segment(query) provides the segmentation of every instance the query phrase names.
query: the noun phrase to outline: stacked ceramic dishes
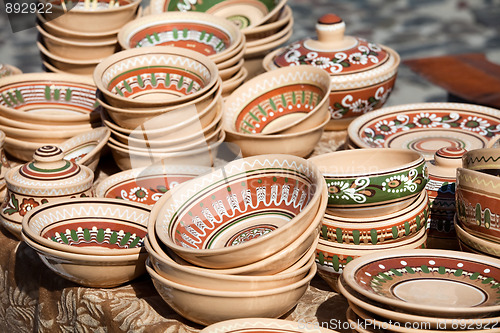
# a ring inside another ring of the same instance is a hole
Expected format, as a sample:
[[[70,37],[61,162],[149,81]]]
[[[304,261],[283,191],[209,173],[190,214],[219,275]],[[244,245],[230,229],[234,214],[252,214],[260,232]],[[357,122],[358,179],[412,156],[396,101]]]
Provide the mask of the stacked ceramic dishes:
[[[216,64],[207,57],[195,51],[171,46],[156,46],[136,48],[119,52],[103,60],[95,69],[94,80],[98,88],[98,99],[102,108],[101,113],[104,125],[108,127],[112,133],[108,145],[118,166],[123,170],[148,166],[160,160],[168,158],[171,164],[192,165],[212,165],[212,155],[225,138],[221,123],[222,111],[221,82]]]
[[[96,89],[92,80],[80,76],[63,74],[34,73],[32,74],[22,74],[0,78],[0,128],[6,135],[4,147],[7,153],[18,159],[25,161],[30,161],[36,149],[46,144],[58,144],[74,136],[88,131],[100,124],[99,113],[93,112],[96,104]]]
[[[147,269],[159,294],[171,308],[187,319],[205,325],[229,319],[259,317],[276,318],[284,314],[296,305],[317,271],[313,260],[318,239],[318,228],[326,207],[327,193],[322,175],[316,167],[306,160],[295,156],[275,154],[245,158],[230,162],[223,167],[177,186],[162,196],[154,206],[149,221],[146,248],[151,257]]]
[[[350,122],[360,115],[381,107],[387,99],[393,88],[396,78],[400,58],[397,52],[388,47],[369,42],[363,39],[344,35],[345,25],[342,19],[332,14],[327,14],[319,19],[316,27],[317,39],[307,39],[299,41],[268,54],[263,61],[264,68],[269,71],[282,67],[295,66],[299,64],[306,64],[321,68],[328,72],[332,80],[330,99],[330,106],[331,120],[327,127],[328,130],[345,130]]]
[[[209,57],[217,66],[222,82],[222,95],[229,95],[235,88],[241,84],[246,77],[247,73],[243,66],[244,61],[243,56],[245,49],[245,38],[238,28],[226,19],[205,13],[189,12],[178,13],[171,12],[154,15],[146,16],[126,24],[119,32],[118,39],[122,49],[128,49],[149,46],[161,45],[174,46],[191,49]]]
[[[500,226],[498,222],[500,203],[500,178],[500,148],[487,148],[468,151],[463,158],[463,168],[457,168],[456,205],[456,232],[463,250],[479,253],[500,258]]]
[[[353,326],[357,332],[397,332],[414,333],[439,331],[444,332],[466,331],[481,332],[489,332],[496,327],[499,318],[500,305],[498,297],[498,287],[500,283],[500,260],[480,255],[455,251],[418,249],[416,250],[395,250],[371,254],[355,259],[346,267],[339,282],[339,290],[348,300],[350,307],[349,320],[358,324]]]
[[[144,204],[115,199],[97,198],[74,198],[45,204],[39,207],[34,208],[25,215],[22,222],[22,239],[37,252],[46,266],[54,272],[64,278],[84,286],[104,288],[113,287],[127,282],[145,273],[145,262],[147,255],[143,248],[143,244],[147,231],[147,224],[150,212],[150,207]]]
[[[323,173],[328,188],[329,202],[322,223],[321,237],[317,251],[318,273],[332,288],[336,289],[338,276],[352,259],[371,253],[377,253],[392,249],[416,248],[425,247],[427,235],[427,221],[429,210],[428,193],[424,190],[428,179],[427,167],[421,154],[409,150],[383,149],[365,149],[341,151],[317,156],[310,159]]]
[[[310,66],[296,66],[262,74],[248,81],[236,90],[226,99],[223,117],[224,129],[227,135],[227,140],[239,146],[244,156],[249,156],[261,154],[282,153],[304,157],[310,154],[321,137],[324,126],[329,122],[328,102],[330,87],[330,77],[324,70]]]
[[[132,20],[137,16],[141,0],[123,0],[113,1],[85,0],[74,2],[68,2],[62,1],[59,5],[52,5],[52,10],[38,15],[39,20],[37,26],[39,33],[39,40],[37,44],[42,56],[43,63],[48,71],[63,72],[82,75],[92,75],[95,66],[104,58],[114,53],[118,49],[117,36],[118,30],[126,23]]]

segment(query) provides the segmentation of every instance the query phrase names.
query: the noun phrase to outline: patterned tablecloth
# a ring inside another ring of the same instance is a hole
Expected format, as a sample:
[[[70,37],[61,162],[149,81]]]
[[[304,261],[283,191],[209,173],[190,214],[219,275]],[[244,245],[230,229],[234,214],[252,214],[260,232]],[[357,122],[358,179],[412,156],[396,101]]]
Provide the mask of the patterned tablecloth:
[[[156,291],[150,278],[146,275],[128,284],[116,288],[106,289],[86,288],[61,278],[46,267],[32,249],[24,243],[17,240],[4,229],[0,227],[0,242],[2,246],[0,253],[0,332],[120,332],[198,332],[202,327],[184,319],[173,311],[161,298]],[[283,318],[302,322],[312,325],[317,322],[331,324],[333,329],[338,324],[347,323],[345,316],[347,305],[346,299],[331,290],[317,275],[297,306]],[[345,132],[325,132],[313,155],[336,150],[344,140]],[[99,179],[105,177],[109,170],[117,167],[109,164],[113,161],[109,157],[101,161],[101,168],[106,171],[99,173]]]

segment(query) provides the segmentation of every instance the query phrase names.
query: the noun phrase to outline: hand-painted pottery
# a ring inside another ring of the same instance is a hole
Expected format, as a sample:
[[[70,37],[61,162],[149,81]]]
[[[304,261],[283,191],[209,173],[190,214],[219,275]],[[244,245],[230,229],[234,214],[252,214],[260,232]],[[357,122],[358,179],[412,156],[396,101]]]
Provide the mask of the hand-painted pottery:
[[[22,233],[23,241],[37,252],[43,263],[51,270],[63,278],[74,282],[83,286],[95,288],[108,288],[115,287],[128,282],[140,276],[145,273],[145,262],[148,256],[147,252],[143,252],[125,255],[90,255],[73,253],[56,250],[33,241],[28,237]]]
[[[359,148],[403,148],[415,150],[423,154],[426,159],[431,160],[438,149],[445,147],[461,148],[468,151],[485,147],[490,139],[500,131],[500,118],[499,111],[495,109],[476,105],[452,103],[420,103],[389,107],[364,115],[354,120],[348,128],[349,141]]]
[[[49,202],[55,202],[72,198],[93,196],[92,189],[94,174],[89,168],[63,159],[64,153],[60,148],[53,146],[44,146],[36,150],[32,162],[12,168],[4,177],[7,184],[7,193],[0,212],[0,222],[11,232],[20,237],[22,219],[31,209]]]
[[[92,74],[94,70],[98,63],[102,61],[103,58],[93,58],[85,60],[80,60],[69,58],[64,57],[54,54],[48,50],[46,46],[40,42],[37,42],[37,47],[41,54],[43,60],[48,62],[60,71],[65,73],[88,76]]]
[[[307,275],[299,281],[286,286],[256,291],[221,291],[196,288],[177,283],[162,277],[147,263],[146,268],[153,281],[155,288],[166,303],[176,312],[187,319],[200,324],[207,325],[226,320],[247,317],[256,317],[277,318],[283,315],[293,308],[304,294],[316,272],[316,266],[312,266]]]
[[[150,223],[154,226],[160,240],[182,258],[196,265],[211,268],[230,268],[249,264],[265,258],[283,249],[305,231],[316,215],[319,205],[324,210],[327,204],[319,199],[326,194],[326,186],[317,168],[308,161],[294,156],[277,154],[246,158],[231,162],[213,172],[182,184],[164,195],[153,208]]]
[[[331,288],[337,291],[337,281],[339,276],[350,262],[354,259],[372,253],[384,253],[389,250],[394,249],[418,249],[426,247],[427,233],[426,228],[421,228],[419,232],[412,236],[403,239],[397,242],[387,243],[380,243],[376,245],[341,244],[320,239],[316,252],[316,261],[318,268],[318,273],[328,284]]]
[[[482,172],[496,176],[500,176],[500,148],[486,148],[482,149],[478,149],[472,150],[468,152],[463,156],[462,163],[462,167],[467,169],[474,170],[478,170]],[[495,141],[496,138],[494,138],[489,142]]]
[[[99,127],[93,130],[74,137],[61,143],[59,146],[65,154],[64,159],[69,160],[78,164],[87,166],[88,167],[95,172],[100,158],[102,149],[104,148],[110,136],[110,131],[105,127]]]
[[[66,74],[34,73],[30,74],[23,74],[2,78],[0,85],[0,115],[11,119],[43,124],[76,124],[80,125],[97,120],[100,115],[92,112],[96,105],[96,89],[92,80],[78,76]]]
[[[429,209],[429,199],[426,191],[422,191],[418,198],[407,207],[397,212],[377,217],[353,218],[352,217],[344,218],[330,215],[326,213],[322,222],[322,239],[340,244],[373,245],[398,242],[419,232],[421,228],[427,228]]]
[[[154,14],[171,11],[190,11],[205,12],[209,14],[222,17],[231,21],[240,29],[251,28],[259,25],[267,21],[277,17],[281,8],[286,4],[287,0],[272,1],[274,0],[245,0],[241,1],[235,0],[215,0],[203,1],[199,0],[195,1],[169,0],[153,0],[151,3],[151,13]]]
[[[241,319],[229,320],[217,323],[209,326],[200,331],[200,333],[211,333],[215,332],[226,333],[235,333],[239,332],[254,333],[259,333],[269,331],[279,333],[333,333],[336,331],[322,328],[318,325],[307,325],[294,321],[279,319],[255,318],[243,318]]]
[[[319,19],[316,28],[318,39],[304,39],[270,53],[264,58],[263,65],[265,69],[269,71],[284,67],[300,65],[310,65],[323,69],[330,75],[332,84],[331,89],[329,109],[332,119],[326,129],[339,130],[346,129],[349,123],[356,117],[365,113],[381,107],[387,99],[393,88],[400,59],[397,52],[385,46],[374,44],[360,38],[349,36],[344,36],[345,24],[342,19],[332,14],[327,14]]]
[[[5,64],[0,64],[0,78],[20,74],[22,74],[22,71],[16,67],[11,65]]]
[[[186,181],[194,178],[211,170],[210,168],[206,167],[186,165],[185,166],[167,165],[154,165],[150,167],[125,171],[114,174],[103,180],[98,184],[95,191],[97,197],[106,198],[114,198],[143,203],[153,206],[161,197],[161,196],[172,188]]]
[[[286,4],[282,9],[276,21],[260,25],[259,26],[247,29],[243,29],[243,33],[246,39],[246,42],[249,42],[257,40],[268,37],[276,33],[285,26],[293,19],[293,15],[291,7]]]
[[[299,66],[291,68],[284,68],[268,73],[262,74],[248,81],[234,91],[226,100],[224,116],[224,126],[233,131],[245,134],[278,134],[295,133],[315,127],[322,122],[324,115],[328,113],[327,109],[328,93],[330,89],[330,82],[329,77],[323,70],[307,66]]]
[[[265,46],[278,40],[280,40],[291,32],[294,24],[293,16],[287,23],[287,24],[275,33],[269,36],[261,38],[256,40],[250,41],[246,41],[246,46],[248,49],[252,49],[260,47]]]
[[[136,17],[138,8],[142,0],[120,0],[116,1],[110,0],[104,0],[89,2],[90,1],[79,0],[67,11],[65,2],[63,7],[60,1],[55,3],[51,12],[45,12],[44,17],[54,25],[66,29],[74,31],[93,33],[103,33],[112,31],[120,28],[126,23],[132,20]]]
[[[468,232],[482,238],[486,238],[495,242],[500,242],[500,178],[478,170],[471,170],[463,168],[457,168],[457,175],[456,198],[456,216],[463,228]]]
[[[150,211],[150,207],[144,204],[105,198],[75,198],[46,204],[35,208],[25,215],[22,222],[23,234],[35,242],[50,248],[66,252],[93,255],[126,255],[140,252],[147,232],[147,223]]]
[[[94,80],[97,86],[111,105],[122,108],[133,107],[150,107],[171,106],[195,99],[207,93],[218,80],[218,70],[214,62],[207,57],[195,51],[168,46],[155,46],[121,51],[103,60],[96,68],[94,72]]]
[[[406,207],[425,189],[428,178],[427,166],[421,154],[412,151],[400,149],[372,149],[366,150],[360,149],[335,152],[314,157],[310,159],[320,170],[325,178],[329,193],[329,199],[328,212],[333,215],[348,217],[378,216],[390,214]]]
[[[476,317],[500,310],[500,302],[498,296],[498,289],[500,277],[500,260],[478,255],[464,253],[455,251],[435,250],[394,250],[371,254],[355,259],[344,268],[343,275],[345,282],[357,292],[373,300],[401,310],[417,314],[426,314],[447,317],[463,316],[468,317]]]
[[[500,246],[497,242],[491,241],[487,239],[478,237],[471,233],[465,230],[462,224],[455,218],[454,222],[454,226],[456,230],[458,240],[460,241],[460,246],[463,250],[467,252],[471,252],[497,258],[500,258]]]

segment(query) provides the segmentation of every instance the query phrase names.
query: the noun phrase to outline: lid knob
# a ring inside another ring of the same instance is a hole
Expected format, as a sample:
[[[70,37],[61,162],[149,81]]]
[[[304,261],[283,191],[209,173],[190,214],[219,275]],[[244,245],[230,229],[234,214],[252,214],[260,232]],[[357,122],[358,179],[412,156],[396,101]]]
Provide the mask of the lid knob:
[[[40,147],[36,150],[33,156],[34,160],[34,166],[43,169],[55,169],[60,167],[64,167],[67,163],[64,159],[64,153],[61,148],[55,146],[48,145]]]
[[[457,168],[462,166],[462,156],[468,151],[463,148],[457,147],[445,147],[436,151],[434,155],[434,160],[436,165],[446,167]]]
[[[320,43],[324,43],[329,44],[342,42],[346,26],[344,22],[341,18],[334,14],[326,14],[320,18],[317,22],[316,27],[317,36]]]

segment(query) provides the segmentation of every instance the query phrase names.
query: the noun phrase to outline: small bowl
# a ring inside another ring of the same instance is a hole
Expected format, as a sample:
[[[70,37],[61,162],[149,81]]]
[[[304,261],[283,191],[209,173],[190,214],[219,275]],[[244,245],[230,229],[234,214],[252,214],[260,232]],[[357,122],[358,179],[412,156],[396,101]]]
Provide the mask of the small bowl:
[[[223,82],[222,87],[222,94],[223,98],[227,98],[228,97],[233,93],[235,89],[242,85],[244,81],[248,78],[248,72],[246,68],[242,67],[238,73],[237,73],[231,78]]]
[[[410,150],[398,149],[361,149],[335,152],[316,156],[310,159],[322,172],[327,183],[329,194],[329,201],[328,210],[333,215],[345,217],[382,216],[398,211],[406,207],[424,190],[428,180],[428,174],[425,160],[421,154]]]
[[[122,108],[133,107],[139,108],[144,107],[159,107],[176,105],[193,100],[208,93],[218,80],[218,70],[214,62],[208,58],[195,51],[167,46],[155,46],[121,51],[103,60],[96,68],[94,72],[94,81],[109,103],[114,106]]]
[[[81,165],[85,165],[95,172],[103,149],[108,141],[111,133],[106,127],[100,127],[73,137],[63,142],[59,146],[65,154],[64,159],[69,160]]]
[[[59,56],[54,54],[47,50],[47,49],[41,42],[37,42],[37,46],[42,55],[49,61],[52,66],[65,73],[78,75],[82,75],[87,76],[92,74],[97,64],[101,62],[103,58],[96,59],[80,60],[76,60]]]
[[[485,148],[481,149],[477,149],[471,150],[465,153],[462,158],[462,167],[471,170],[475,170],[484,172],[496,176],[500,175],[500,148]],[[494,143],[495,141],[493,138],[490,142]]]
[[[313,221],[319,206],[325,207],[326,203],[320,199],[325,193],[326,187],[318,170],[305,160],[294,156],[277,154],[246,158],[231,162],[211,173],[180,185],[163,196],[153,208],[150,223],[154,227],[160,241],[185,260],[202,267],[213,268],[232,268],[253,263],[274,254],[287,246],[300,236]],[[230,202],[225,199],[229,194]]]
[[[295,133],[310,129],[320,124],[328,112],[328,96],[330,89],[330,77],[324,70],[308,66],[298,66],[291,68],[284,68],[260,75],[248,81],[234,91],[226,100],[226,106],[224,116],[224,127],[238,133],[247,134],[280,134]]]
[[[289,21],[293,19],[293,15],[291,7],[286,4],[281,11],[280,15],[276,21],[260,25],[259,26],[242,30],[247,42],[249,42],[260,39],[265,38],[274,34],[282,29]]]
[[[455,217],[454,222],[454,227],[461,247],[476,253],[500,259],[500,244],[496,242],[476,236],[473,234],[468,232],[459,221]]]
[[[151,208],[147,205],[140,203],[108,198],[74,198],[58,202],[50,203],[34,208],[23,218],[22,225],[23,234],[35,242],[46,247],[65,252],[97,256],[101,255],[114,256],[137,254],[142,251],[144,239],[147,233],[147,223]]]
[[[251,40],[251,41],[246,40],[246,47],[249,48],[253,48],[261,46],[266,45],[282,38],[291,32],[294,24],[294,21],[293,16],[287,23],[287,24],[271,35],[266,37],[262,37],[258,39]]]
[[[64,39],[73,39],[80,40],[83,42],[101,42],[106,41],[113,38],[116,38],[120,28],[114,30],[108,31],[91,33],[89,32],[84,32],[80,29],[74,30],[66,29],[59,26],[51,22],[46,20],[40,13],[36,13],[37,21],[37,25],[38,25],[47,32],[52,35]]]
[[[98,256],[72,253],[56,250],[42,245],[31,240],[30,238],[23,234],[22,238],[24,242],[36,251],[44,264],[55,273],[64,278],[86,287],[99,288],[112,288],[131,281],[145,273],[145,262],[148,256],[147,252],[138,253],[127,255],[111,255],[107,256],[103,255]]]
[[[150,263],[146,263],[146,268],[152,279],[156,289],[165,302],[175,311],[184,317],[199,324],[206,325],[225,320],[246,317],[257,317],[276,318],[283,315],[293,308],[304,294],[316,272],[316,266],[313,265],[306,276],[297,282],[286,286],[258,291],[221,291],[196,288],[177,283],[166,279],[154,271]]]

